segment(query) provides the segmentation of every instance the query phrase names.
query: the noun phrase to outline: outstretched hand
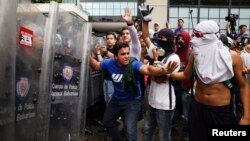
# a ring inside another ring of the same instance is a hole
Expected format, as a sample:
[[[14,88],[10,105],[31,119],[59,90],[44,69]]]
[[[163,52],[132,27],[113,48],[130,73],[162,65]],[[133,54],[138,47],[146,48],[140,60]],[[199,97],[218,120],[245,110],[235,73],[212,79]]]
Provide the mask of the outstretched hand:
[[[178,66],[178,63],[174,61],[169,61],[171,62],[168,62],[166,69],[167,70],[167,74],[171,74]]]
[[[244,66],[243,69],[243,73],[248,74],[250,74],[250,66]]]
[[[150,10],[149,5],[145,5],[143,2],[139,7],[139,9],[141,13],[142,17],[143,15],[143,20],[147,22],[150,22],[152,19],[151,12],[153,11],[154,7],[150,7],[152,8]]]
[[[127,8],[124,9],[125,12],[123,16],[122,17],[124,21],[128,24],[133,24],[133,20],[131,12],[131,9],[127,7]]]

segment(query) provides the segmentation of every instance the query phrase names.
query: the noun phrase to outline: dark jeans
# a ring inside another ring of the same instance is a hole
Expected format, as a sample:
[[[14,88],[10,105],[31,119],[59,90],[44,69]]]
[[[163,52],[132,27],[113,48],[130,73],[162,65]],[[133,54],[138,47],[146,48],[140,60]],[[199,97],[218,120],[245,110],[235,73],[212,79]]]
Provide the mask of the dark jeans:
[[[113,140],[114,141],[122,141],[116,122],[119,117],[121,116],[124,123],[124,126],[126,141],[136,141],[137,139],[137,123],[139,114],[141,107],[141,102],[142,101],[133,99],[134,100],[125,100],[121,101],[114,98],[112,98],[105,111],[104,116],[103,123],[108,132],[111,136]]]
[[[172,121],[174,114],[174,110],[164,110],[156,109],[152,107],[149,105],[146,112],[145,121],[144,133],[144,137],[143,141],[152,141],[152,140],[156,126],[158,126],[159,136],[159,141],[171,141],[171,137]]]
[[[183,132],[184,137],[188,137],[189,136],[188,121],[188,113],[190,105],[190,103],[192,99],[191,94],[188,93],[184,91],[182,93],[182,106],[184,119]]]

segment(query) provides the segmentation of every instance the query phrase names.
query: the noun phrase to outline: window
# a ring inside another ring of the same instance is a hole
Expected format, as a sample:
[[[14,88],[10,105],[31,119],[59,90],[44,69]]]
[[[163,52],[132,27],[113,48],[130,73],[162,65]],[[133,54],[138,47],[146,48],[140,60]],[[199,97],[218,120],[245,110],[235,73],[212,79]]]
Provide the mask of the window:
[[[88,11],[86,12],[90,13],[90,16],[102,16],[103,19],[103,16],[119,16],[119,17],[124,14],[124,9],[125,7],[129,7],[131,10],[133,16],[136,16],[137,14],[137,2],[124,2],[117,1],[119,2],[85,2],[81,3],[81,5],[82,9]]]
[[[226,8],[221,8],[220,11],[220,17],[224,17],[228,16],[228,9]]]
[[[210,8],[209,11],[209,17],[218,18],[220,17],[219,13],[220,13],[218,8]]]
[[[189,17],[189,8],[183,8],[179,9],[180,16],[181,14],[182,16],[183,17]]]
[[[250,10],[248,9],[240,9],[240,13],[239,17],[242,18],[249,18],[250,16]]]
[[[208,17],[208,8],[201,8],[200,11],[200,17],[203,18],[207,19]]]
[[[213,20],[219,23],[220,27],[220,31],[226,33],[226,28],[227,22],[224,17],[227,17],[229,13],[239,15],[239,17],[236,21],[236,28],[237,30],[239,25],[243,24],[247,25],[248,29],[248,33],[249,32],[250,26],[250,0],[232,0],[231,9],[228,8],[230,0],[200,0],[201,7],[199,10],[199,16],[198,13],[198,0],[170,0],[169,14],[169,18],[170,28],[173,29],[177,28],[177,19],[182,18],[185,20],[184,26],[185,30],[188,30],[190,34],[192,32],[192,28],[196,26],[198,22],[200,22],[204,20]],[[192,19],[190,16],[190,10],[193,10],[192,15]],[[204,6],[207,5],[209,6]]]
[[[180,20],[180,18],[184,20],[184,25],[183,25],[185,30],[189,32],[191,34],[193,30],[193,26],[195,26],[197,22],[197,16],[198,18],[197,14],[198,12],[197,8],[191,7],[184,8],[178,7],[173,7],[169,8],[169,18],[170,28],[173,30],[177,28],[177,22],[179,18]],[[191,15],[192,13],[192,17],[191,19]],[[189,11],[193,10],[192,11],[192,12]]]

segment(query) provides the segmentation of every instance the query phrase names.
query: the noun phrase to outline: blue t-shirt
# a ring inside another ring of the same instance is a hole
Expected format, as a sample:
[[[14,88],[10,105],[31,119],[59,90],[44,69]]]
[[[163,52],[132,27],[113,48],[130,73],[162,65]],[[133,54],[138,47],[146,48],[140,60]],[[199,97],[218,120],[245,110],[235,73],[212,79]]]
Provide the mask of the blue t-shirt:
[[[140,67],[144,64],[143,63],[139,61],[134,61],[132,62],[132,66],[137,84],[139,92],[139,94],[133,94],[128,91],[125,91],[123,94],[121,91],[121,87],[123,75],[125,68],[125,67],[123,68],[119,66],[114,58],[109,58],[111,59],[106,59],[101,62],[100,65],[100,66],[102,70],[106,70],[109,74],[113,83],[114,87],[114,92],[113,96],[117,99],[121,100],[136,99],[141,99],[141,90],[139,81],[140,79],[141,74],[139,72]]]

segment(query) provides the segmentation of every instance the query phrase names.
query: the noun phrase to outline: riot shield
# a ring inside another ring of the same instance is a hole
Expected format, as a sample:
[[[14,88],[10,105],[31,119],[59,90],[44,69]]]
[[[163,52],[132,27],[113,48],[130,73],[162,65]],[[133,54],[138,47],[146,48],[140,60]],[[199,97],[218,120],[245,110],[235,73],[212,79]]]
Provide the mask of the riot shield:
[[[57,26],[54,40],[55,46],[54,65],[52,79],[51,104],[49,136],[49,141],[79,141],[84,137],[80,135],[80,126],[85,118],[83,113],[85,105],[87,85],[87,71],[89,67],[88,62],[87,55],[88,49],[88,40],[90,33],[90,28],[82,19],[60,9],[59,10],[56,23]]]
[[[99,71],[93,70],[91,67],[89,77],[89,83],[92,85],[89,85],[88,100],[87,106],[89,107],[94,105],[98,102],[99,102],[104,99],[103,90],[103,75],[102,71]],[[93,37],[92,40],[92,45],[91,49],[93,53],[96,53],[96,49],[95,48],[99,46],[102,47],[106,47],[106,42],[103,37]]]
[[[1,141],[14,141],[14,131],[15,119],[14,115],[15,111],[15,80],[14,82],[15,74],[15,65],[16,43],[16,10],[17,4],[16,0],[1,0],[0,3],[0,59],[0,94],[0,137]]]
[[[31,141],[35,139],[36,133],[36,118],[38,113],[37,106],[39,91],[39,86],[41,70],[41,61],[44,41],[44,37],[45,16],[34,6],[29,2],[23,1],[18,4],[17,11],[17,42],[16,51],[17,49],[16,59],[15,90],[15,104],[16,108],[15,117],[16,122],[15,129],[15,141]]]
[[[42,67],[40,83],[39,88],[39,92],[37,106],[37,111],[39,111],[38,115],[37,116],[37,120],[36,129],[37,127],[36,141],[48,141],[49,134],[50,110],[50,105],[51,99],[50,101],[51,95],[50,97],[52,78],[53,71],[54,53],[55,44],[54,39],[54,35],[56,31],[56,26],[55,24],[57,20],[57,17],[58,3],[55,2],[51,2],[49,11],[49,15],[46,21],[45,29],[44,42],[42,58]]]

